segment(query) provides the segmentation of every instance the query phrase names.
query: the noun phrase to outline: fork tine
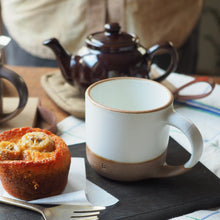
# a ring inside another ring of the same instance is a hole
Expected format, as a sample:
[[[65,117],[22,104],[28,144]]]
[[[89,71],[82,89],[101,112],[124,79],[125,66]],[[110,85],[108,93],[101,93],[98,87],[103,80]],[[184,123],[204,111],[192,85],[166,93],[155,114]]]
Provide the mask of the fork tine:
[[[83,220],[81,219],[86,220],[84,219],[89,220],[97,220],[98,218],[97,214],[98,215],[99,215],[101,211],[105,209],[105,207],[101,206],[76,206],[78,207],[74,207],[74,210],[72,216],[71,214],[71,219],[78,220]]]
[[[72,217],[76,217],[74,216],[79,217],[84,217],[95,216],[100,214],[100,212],[80,212],[82,213],[78,212],[72,212],[74,213],[70,216]]]
[[[84,218],[86,217],[71,217],[72,220],[98,220],[99,219],[98,216],[92,216],[88,217]]]
[[[97,211],[101,211],[106,209],[106,207],[102,206],[87,206],[81,205],[83,206],[78,205],[76,206],[74,206],[74,213],[83,212],[88,212]]]

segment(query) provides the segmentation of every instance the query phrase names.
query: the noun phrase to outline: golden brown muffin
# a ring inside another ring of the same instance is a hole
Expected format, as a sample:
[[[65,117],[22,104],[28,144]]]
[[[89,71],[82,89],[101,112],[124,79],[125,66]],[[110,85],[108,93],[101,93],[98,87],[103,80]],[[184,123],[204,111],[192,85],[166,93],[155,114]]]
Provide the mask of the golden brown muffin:
[[[48,131],[37,128],[32,128],[26,127],[24,128],[17,128],[4,132],[0,134],[0,178],[3,186],[6,191],[13,196],[25,200],[31,200],[60,194],[64,189],[67,183],[69,170],[71,159],[70,153],[68,147],[62,139]]]

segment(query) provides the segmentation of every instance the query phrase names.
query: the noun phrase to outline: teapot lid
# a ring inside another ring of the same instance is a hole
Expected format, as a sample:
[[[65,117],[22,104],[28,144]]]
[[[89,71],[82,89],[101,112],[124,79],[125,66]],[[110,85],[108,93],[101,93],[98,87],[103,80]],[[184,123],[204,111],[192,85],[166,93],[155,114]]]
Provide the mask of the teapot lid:
[[[105,24],[105,31],[103,32],[97,32],[88,36],[86,39],[86,46],[92,49],[99,50],[102,52],[108,52],[112,53],[117,52],[121,52],[130,51],[137,47],[137,43],[139,40],[137,36],[133,34],[129,34],[125,32],[120,32],[120,25],[117,23],[112,23],[108,24]]]

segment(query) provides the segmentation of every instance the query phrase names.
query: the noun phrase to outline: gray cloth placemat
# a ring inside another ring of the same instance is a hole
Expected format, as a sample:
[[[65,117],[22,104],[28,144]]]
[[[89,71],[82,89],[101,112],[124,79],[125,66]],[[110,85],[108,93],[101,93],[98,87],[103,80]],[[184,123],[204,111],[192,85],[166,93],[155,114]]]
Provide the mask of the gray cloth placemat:
[[[62,76],[60,72],[61,71],[55,71],[48,74],[43,75],[41,79],[41,84],[44,89],[46,92],[55,103],[62,109],[68,113],[76,117],[80,118],[84,118],[85,116],[85,102],[84,98],[75,87],[68,84]]]

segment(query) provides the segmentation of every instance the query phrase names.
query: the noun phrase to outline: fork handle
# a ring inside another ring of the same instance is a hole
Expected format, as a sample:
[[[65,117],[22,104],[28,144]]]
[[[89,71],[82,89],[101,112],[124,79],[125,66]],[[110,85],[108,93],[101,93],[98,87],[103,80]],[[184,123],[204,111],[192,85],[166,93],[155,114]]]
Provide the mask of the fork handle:
[[[21,207],[23,208],[32,210],[38,212],[43,215],[43,207],[33,204],[28,203],[23,201],[14,199],[1,196],[0,197],[0,202],[16,206]]]

